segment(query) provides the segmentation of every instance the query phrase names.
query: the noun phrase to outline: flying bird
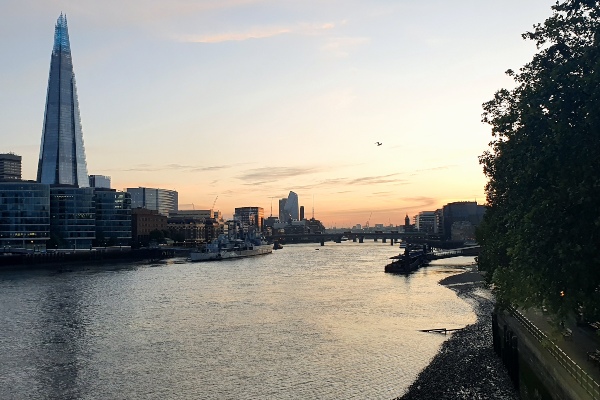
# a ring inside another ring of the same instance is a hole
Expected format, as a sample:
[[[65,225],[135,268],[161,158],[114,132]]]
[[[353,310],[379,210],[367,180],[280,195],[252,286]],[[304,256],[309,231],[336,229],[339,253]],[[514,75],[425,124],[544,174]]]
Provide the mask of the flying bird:
[[[380,142],[376,142],[374,143],[378,146],[381,146],[383,144]]]

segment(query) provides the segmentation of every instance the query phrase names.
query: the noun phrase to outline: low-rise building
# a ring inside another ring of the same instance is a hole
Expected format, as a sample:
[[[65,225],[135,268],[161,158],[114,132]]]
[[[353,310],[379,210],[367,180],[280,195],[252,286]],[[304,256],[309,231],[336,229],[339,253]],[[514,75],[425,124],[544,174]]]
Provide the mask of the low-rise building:
[[[131,214],[132,218],[132,241],[134,246],[147,245],[150,240],[150,233],[156,230],[160,231],[164,231],[168,229],[167,220],[167,216],[161,214],[156,210],[150,210],[142,208],[132,208]]]

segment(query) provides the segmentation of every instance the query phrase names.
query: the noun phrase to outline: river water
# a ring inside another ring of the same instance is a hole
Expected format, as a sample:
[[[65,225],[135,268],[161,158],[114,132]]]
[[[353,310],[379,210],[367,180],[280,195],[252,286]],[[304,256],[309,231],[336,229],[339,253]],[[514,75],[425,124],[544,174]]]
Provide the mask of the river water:
[[[390,256],[398,254],[400,249],[385,243],[338,243],[290,245],[270,255],[211,263],[189,263],[179,258],[158,264],[118,264],[71,271],[0,271],[0,399],[284,399],[311,398],[328,399],[390,399],[402,394],[436,353],[445,337],[439,334],[421,333],[419,329],[461,327],[476,321],[471,308],[452,291],[436,283],[458,269],[439,265],[423,268],[408,277],[386,274],[382,271]]]

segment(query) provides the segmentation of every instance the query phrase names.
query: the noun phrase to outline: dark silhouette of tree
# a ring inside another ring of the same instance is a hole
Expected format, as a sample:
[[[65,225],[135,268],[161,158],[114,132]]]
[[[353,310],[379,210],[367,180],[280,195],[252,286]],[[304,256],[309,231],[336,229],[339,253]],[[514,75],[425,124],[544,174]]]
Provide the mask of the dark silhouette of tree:
[[[488,150],[479,158],[489,182],[486,186],[488,209],[477,234],[482,250],[479,259],[480,268],[488,271],[499,301],[525,307],[543,305],[558,315],[564,316],[576,307],[582,307],[588,318],[600,318],[600,24],[600,1],[567,0],[552,6],[553,14],[542,24],[535,25],[533,31],[523,34],[524,39],[534,40],[538,48],[537,55],[517,72],[506,71],[516,82],[516,88],[499,90],[491,101],[484,104],[483,121],[491,125],[493,139]]]

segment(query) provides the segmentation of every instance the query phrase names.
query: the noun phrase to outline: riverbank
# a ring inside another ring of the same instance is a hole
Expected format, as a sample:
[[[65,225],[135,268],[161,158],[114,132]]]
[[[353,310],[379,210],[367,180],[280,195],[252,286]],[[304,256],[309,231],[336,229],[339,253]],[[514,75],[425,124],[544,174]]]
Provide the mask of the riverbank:
[[[404,395],[395,400],[430,399],[498,399],[515,400],[520,399],[501,361],[493,351],[492,341],[491,318],[494,307],[494,301],[489,290],[483,286],[483,278],[478,272],[466,272],[443,279],[439,283],[456,291],[457,295],[471,304],[477,316],[477,322],[453,333],[451,338],[445,342],[431,362],[420,374]]]

